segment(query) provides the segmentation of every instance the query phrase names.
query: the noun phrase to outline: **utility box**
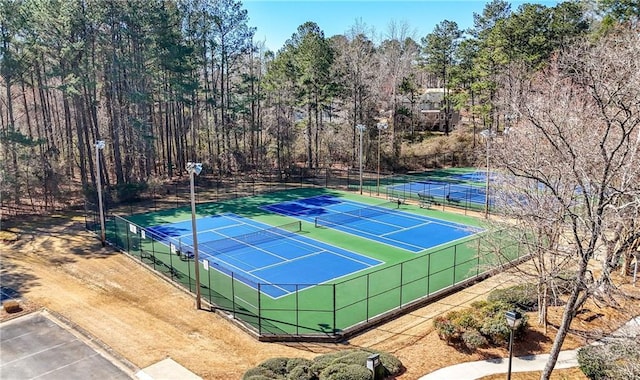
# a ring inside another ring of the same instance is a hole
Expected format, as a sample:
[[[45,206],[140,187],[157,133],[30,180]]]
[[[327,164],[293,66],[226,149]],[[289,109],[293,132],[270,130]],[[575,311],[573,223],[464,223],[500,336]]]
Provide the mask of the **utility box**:
[[[374,380],[383,380],[385,375],[385,370],[382,364],[380,359],[379,354],[371,354],[367,359],[366,365],[368,369],[372,371]]]

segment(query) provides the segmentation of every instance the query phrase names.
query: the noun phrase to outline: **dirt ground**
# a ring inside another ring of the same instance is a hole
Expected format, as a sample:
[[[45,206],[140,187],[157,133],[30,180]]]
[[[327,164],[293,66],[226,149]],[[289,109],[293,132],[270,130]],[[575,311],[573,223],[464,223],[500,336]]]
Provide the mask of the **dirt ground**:
[[[292,343],[260,343],[221,316],[205,311],[196,311],[192,297],[158,277],[133,260],[109,247],[103,248],[93,235],[85,231],[82,217],[55,216],[4,222],[3,229],[12,226],[17,233],[17,240],[0,242],[2,285],[17,289],[28,302],[24,304],[25,312],[34,307],[43,307],[58,313],[101,341],[137,368],[143,368],[169,357],[205,379],[240,379],[245,371],[266,359],[279,356],[312,358],[316,355],[334,350],[358,347],[368,347],[391,352],[403,362],[407,369],[398,379],[411,380],[442,367],[460,362],[507,356],[506,348],[481,350],[472,354],[461,352],[439,340],[431,324],[435,316],[484,298],[494,288],[509,285],[512,274],[501,274],[369,331],[340,344]],[[622,299],[619,309],[599,308],[591,303],[573,324],[574,331],[565,342],[564,349],[574,348],[620,326],[640,311],[640,302]],[[526,338],[514,346],[514,355],[549,352],[555,330],[551,327],[546,335],[535,323],[535,315],[530,315],[533,327]],[[566,370],[555,373],[553,378],[581,378],[579,371]],[[536,379],[536,374],[514,374],[513,379]],[[560,310],[552,310],[550,319],[554,324],[559,320]],[[638,297],[638,288],[626,287]],[[12,317],[3,311],[0,318]]]

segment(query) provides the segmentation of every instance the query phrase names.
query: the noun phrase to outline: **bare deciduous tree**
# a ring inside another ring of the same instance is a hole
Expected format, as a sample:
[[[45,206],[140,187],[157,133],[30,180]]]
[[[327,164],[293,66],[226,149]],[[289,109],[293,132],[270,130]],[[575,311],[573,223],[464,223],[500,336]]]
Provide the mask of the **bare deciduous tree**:
[[[492,152],[495,167],[505,176],[496,184],[497,204],[508,221],[508,233],[529,250],[534,265],[542,301],[546,301],[558,278],[571,274],[571,282],[561,322],[542,379],[549,378],[573,319],[588,298],[613,303],[616,287],[611,278],[611,274],[640,235],[640,229],[635,221],[640,215],[640,60],[640,36],[631,30],[606,37],[596,42],[585,41],[562,53],[545,69],[532,76],[523,71],[519,73],[521,88],[504,95],[503,101],[508,113],[517,117],[515,126],[506,133],[496,137]],[[541,322],[546,320],[544,302],[541,308]],[[506,223],[495,221],[502,229]]]

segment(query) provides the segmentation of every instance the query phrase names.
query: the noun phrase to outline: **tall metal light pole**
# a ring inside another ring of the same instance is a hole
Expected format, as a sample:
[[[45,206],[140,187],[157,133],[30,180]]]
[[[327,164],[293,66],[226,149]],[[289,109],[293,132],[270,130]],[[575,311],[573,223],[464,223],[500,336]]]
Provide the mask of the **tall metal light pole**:
[[[357,124],[356,127],[360,134],[359,139],[359,191],[361,195],[363,192],[363,162],[362,158],[363,154],[363,135],[364,131],[367,127],[361,124]]]
[[[381,135],[383,130],[387,129],[388,125],[387,122],[379,122],[378,124],[377,122],[378,134],[378,152],[377,173],[377,195],[379,195],[380,181],[380,169],[381,147]]]
[[[96,183],[98,195],[100,225],[101,227],[101,243],[103,247],[106,245],[105,226],[103,206],[102,195],[101,173],[100,166],[100,160],[99,151],[105,148],[105,140],[99,140],[95,142],[96,154]]]
[[[194,260],[195,268],[194,270],[196,286],[196,303],[195,305],[198,311],[201,307],[201,291],[199,269],[199,261],[197,237],[196,214],[195,200],[194,179],[195,175],[199,175],[202,170],[202,163],[187,162],[186,168],[190,176],[191,211],[193,243],[194,253]]]
[[[484,209],[485,218],[488,218],[489,214],[489,204],[490,194],[489,196],[490,188],[490,162],[489,158],[490,154],[489,155],[490,147],[490,141],[494,134],[490,129],[486,129],[482,131],[481,130],[480,135],[485,139],[486,145],[486,186],[485,193],[486,191],[485,200],[485,211]]]
[[[510,327],[509,350],[509,358],[508,365],[507,380],[511,380],[512,359],[513,351],[513,339],[514,331],[517,327],[522,319],[522,315],[518,311],[515,310],[506,312],[505,316],[507,321],[508,326]]]

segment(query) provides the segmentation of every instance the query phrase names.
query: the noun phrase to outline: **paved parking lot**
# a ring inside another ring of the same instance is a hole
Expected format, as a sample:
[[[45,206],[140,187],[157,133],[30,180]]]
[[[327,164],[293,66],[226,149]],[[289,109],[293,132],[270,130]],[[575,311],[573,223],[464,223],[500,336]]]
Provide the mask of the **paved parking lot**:
[[[0,356],[0,379],[6,380],[46,379],[51,380],[98,379],[130,379],[134,378],[132,369],[128,368],[110,355],[97,344],[73,329],[46,311],[40,311],[13,319],[0,324],[0,345],[2,354]]]

